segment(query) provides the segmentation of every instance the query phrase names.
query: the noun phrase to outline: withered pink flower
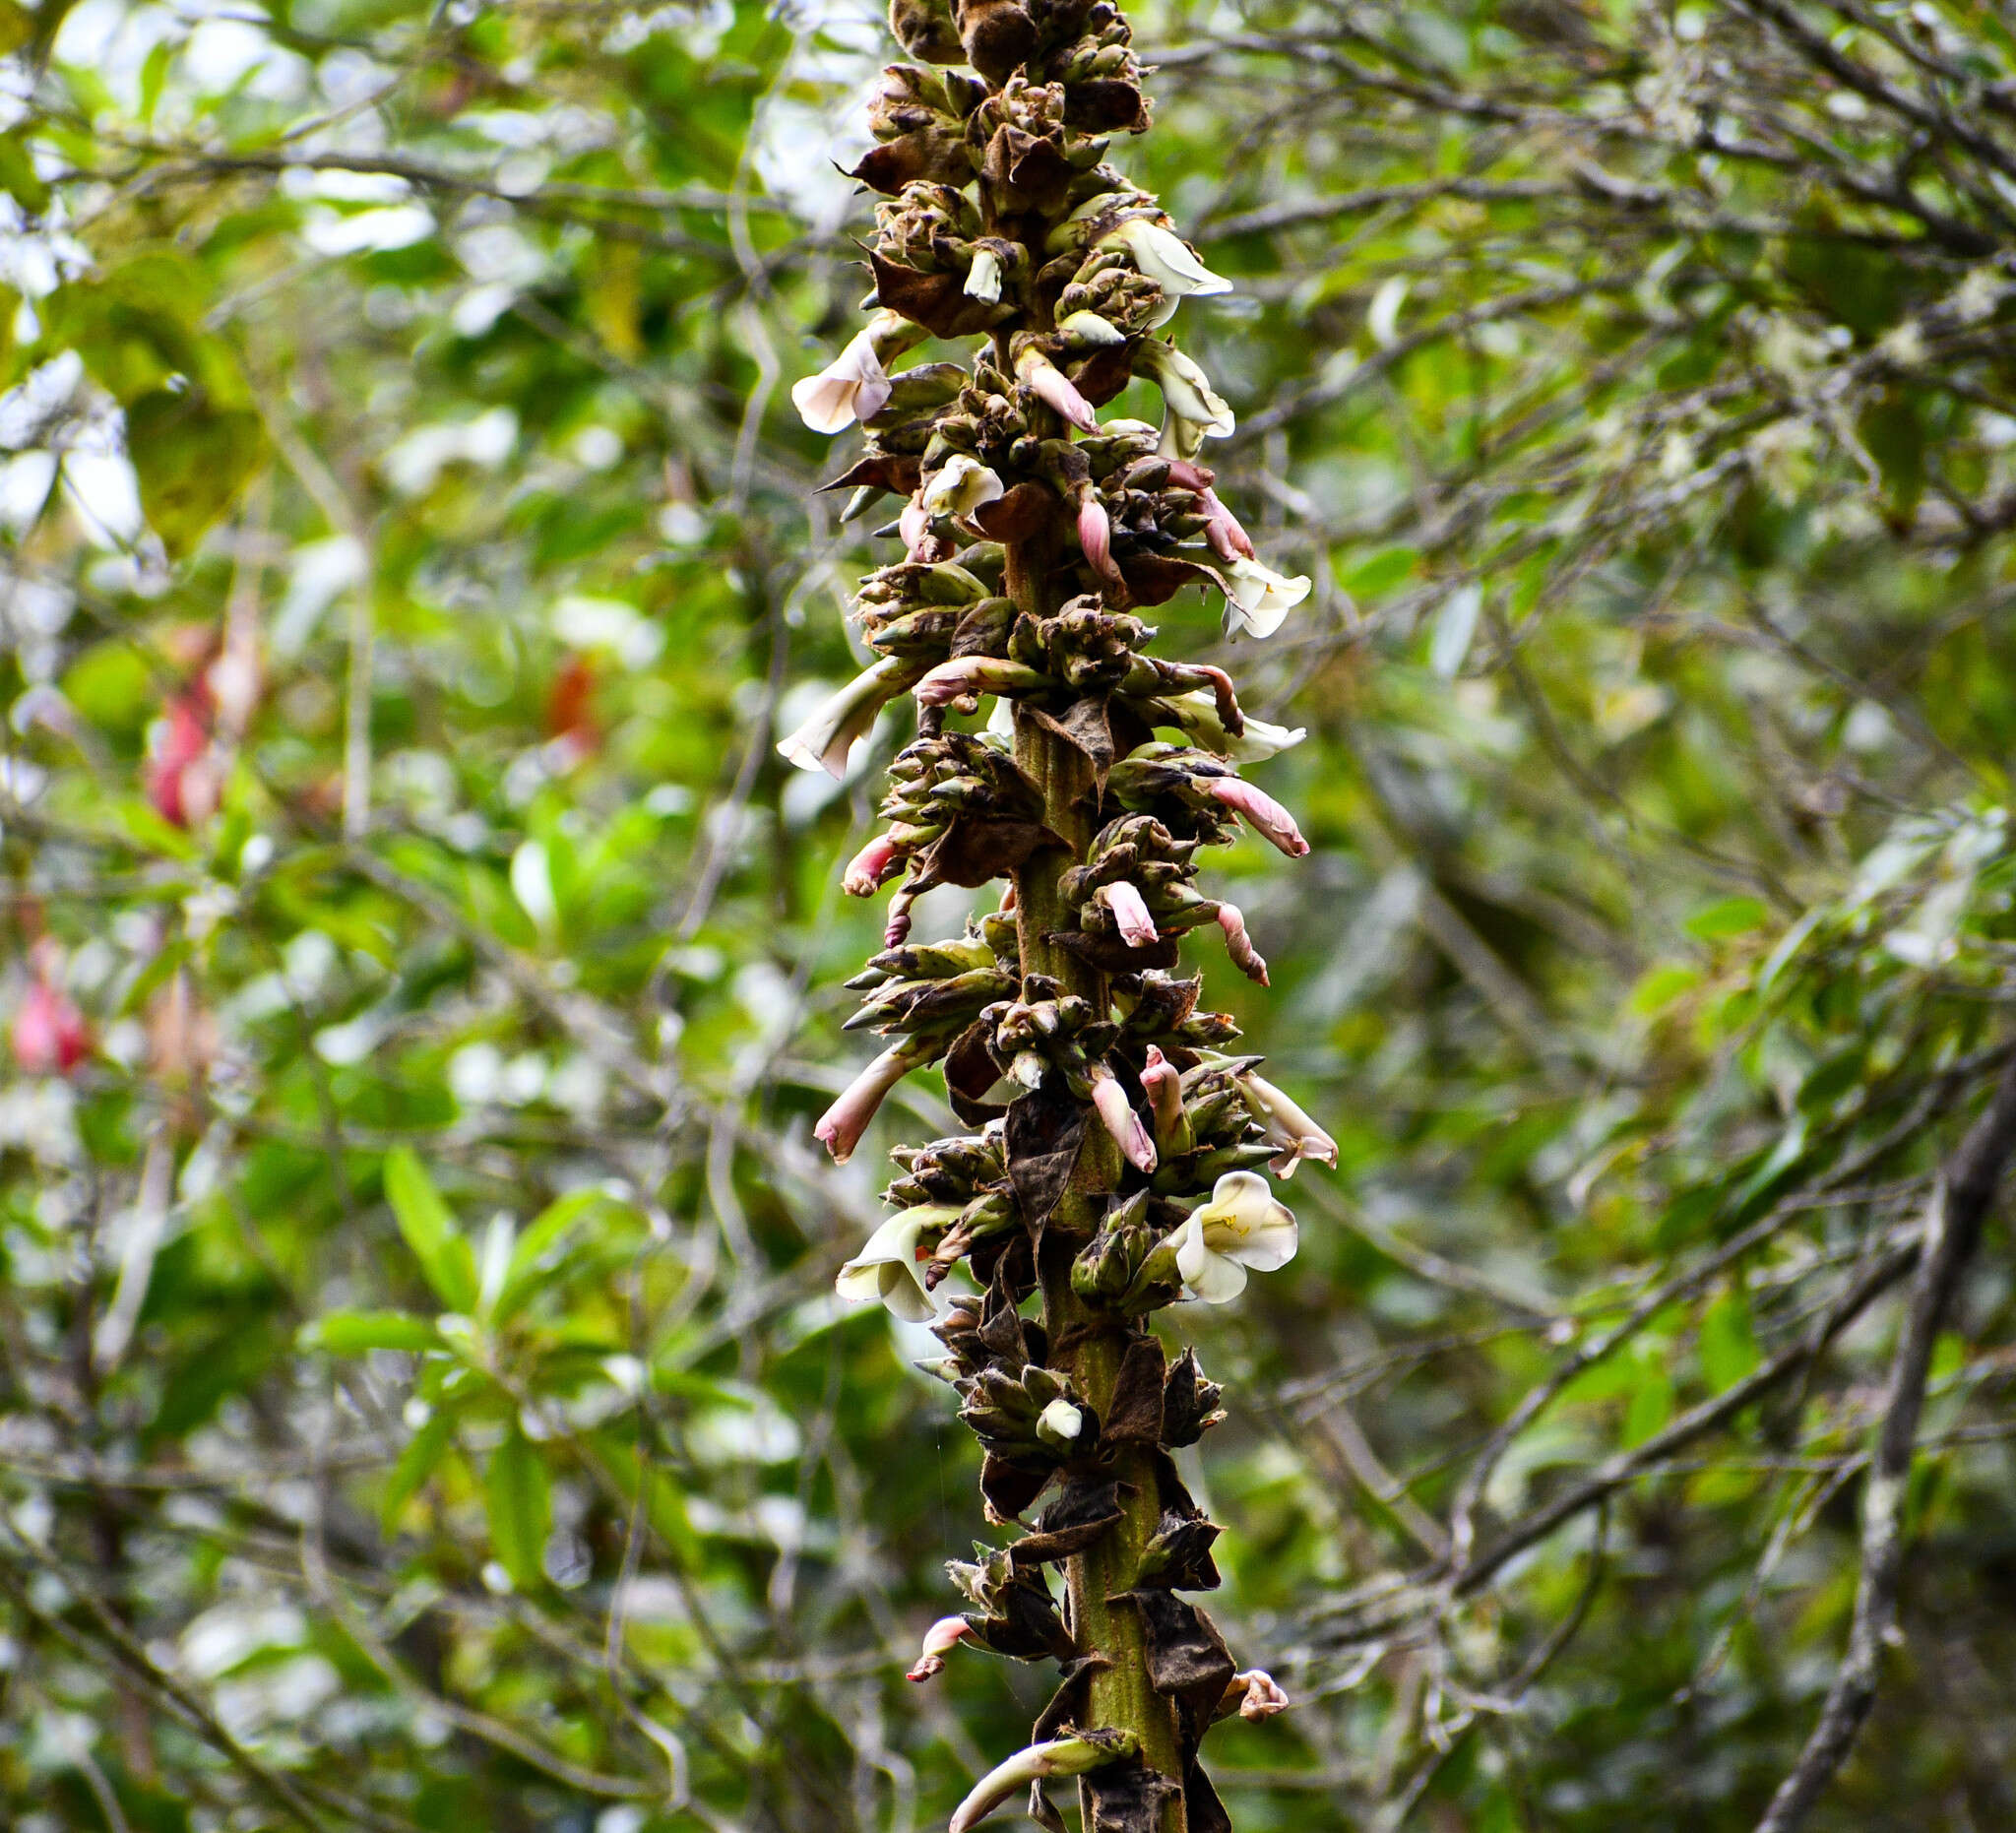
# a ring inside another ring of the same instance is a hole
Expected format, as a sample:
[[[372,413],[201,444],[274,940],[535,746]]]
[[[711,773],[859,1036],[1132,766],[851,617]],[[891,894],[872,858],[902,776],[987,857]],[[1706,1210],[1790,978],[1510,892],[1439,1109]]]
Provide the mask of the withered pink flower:
[[[884,834],[871,839],[849,863],[844,873],[843,889],[850,896],[865,898],[872,895],[900,866],[901,862],[897,847],[890,835]]]
[[[917,1663],[907,1673],[906,1678],[914,1682],[927,1681],[945,1668],[945,1654],[963,1638],[972,1633],[972,1625],[962,1616],[947,1616],[933,1623],[925,1634]]]
[[[1225,935],[1229,959],[1242,973],[1262,986],[1269,985],[1267,963],[1254,947],[1247,932],[1242,913],[1236,906],[1221,902],[1216,919]]]
[[[1210,487],[1206,486],[1198,492],[1201,508],[1208,519],[1205,533],[1209,543],[1220,558],[1229,563],[1240,558],[1251,560],[1255,554],[1254,544],[1236,518]]]
[[[1246,820],[1258,834],[1290,857],[1304,857],[1311,850],[1288,810],[1270,796],[1242,779],[1228,777],[1206,780],[1205,790]]]
[[[916,559],[920,550],[931,538],[930,514],[914,496],[904,508],[899,518],[899,534],[910,559]]]
[[[1129,947],[1137,948],[1151,945],[1160,940],[1160,934],[1139,890],[1130,881],[1120,880],[1101,888],[1097,895],[1107,907],[1114,917],[1118,932]]]
[[[1154,1142],[1129,1102],[1123,1089],[1110,1071],[1100,1068],[1093,1073],[1093,1102],[1100,1118],[1129,1163],[1142,1172],[1151,1172],[1157,1168],[1158,1158]]]
[[[914,1065],[900,1044],[887,1049],[867,1064],[821,1117],[814,1129],[815,1137],[826,1146],[836,1164],[846,1164],[888,1094]]]
[[[1068,422],[1082,431],[1093,432],[1099,430],[1096,411],[1073,383],[1039,350],[1032,348],[1025,349],[1016,361],[1017,377]]]
[[[1228,1688],[1226,1698],[1228,1702],[1238,1694],[1236,1709],[1240,1717],[1249,1722],[1260,1722],[1290,1708],[1291,1702],[1286,1692],[1269,1674],[1258,1669],[1235,1674]],[[1228,1703],[1221,1709],[1221,1716],[1233,1708]]]

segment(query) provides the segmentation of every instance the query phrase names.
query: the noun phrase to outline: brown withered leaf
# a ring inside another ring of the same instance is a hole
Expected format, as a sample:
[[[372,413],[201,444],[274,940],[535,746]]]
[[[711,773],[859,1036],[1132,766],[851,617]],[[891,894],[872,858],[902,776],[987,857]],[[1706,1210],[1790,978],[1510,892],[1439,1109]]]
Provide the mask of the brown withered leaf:
[[[946,1053],[942,1066],[951,1103],[960,1120],[969,1126],[981,1127],[1007,1110],[1005,1105],[983,1099],[999,1080],[999,1072],[987,1048],[988,1028],[984,1021],[976,1020],[958,1036]]]
[[[1027,1815],[1047,1833],[1069,1833],[1067,1824],[1060,1812],[1049,1801],[1042,1780],[1033,1781],[1026,1810]]]
[[[1002,124],[990,139],[981,161],[982,174],[1008,212],[1050,211],[1061,203],[1075,174],[1056,144],[1009,124]]]
[[[1073,702],[1061,715],[1052,715],[1032,703],[1025,706],[1025,714],[1042,728],[1065,740],[1087,758],[1092,765],[1097,793],[1102,794],[1115,755],[1109,714],[1110,701],[1103,695],[1086,695]]]
[[[1058,498],[1048,485],[1035,479],[1022,479],[1008,489],[1004,495],[973,512],[970,519],[993,540],[1004,542],[1025,540],[1039,533],[1049,524],[1057,512]]]
[[[1150,124],[1150,112],[1139,86],[1122,79],[1108,78],[1078,82],[1066,86],[1064,118],[1068,126],[1089,134],[1145,131]]]
[[[979,1485],[983,1500],[996,1524],[1003,1524],[1021,1517],[1040,1497],[1054,1473],[1054,1467],[1032,1468],[1013,1463],[992,1451],[983,1454]]]
[[[908,496],[915,491],[920,479],[920,461],[914,456],[884,453],[870,453],[862,458],[845,474],[819,487],[821,493],[862,486],[873,486],[888,492]]]
[[[990,329],[1004,313],[1004,307],[969,297],[963,292],[964,276],[956,272],[926,273],[889,262],[873,249],[868,251],[878,302],[941,338],[958,338]]]
[[[1009,1547],[1009,1556],[1018,1569],[1058,1560],[1087,1549],[1122,1518],[1115,1482],[1081,1477],[1073,1480],[1037,1520],[1036,1532]]]
[[[1090,1688],[1094,1674],[1111,1665],[1103,1656],[1094,1654],[1075,1659],[1065,1664],[1062,1670],[1061,1683],[1032,1728],[1031,1743],[1044,1742],[1061,1735],[1067,1730],[1082,1727],[1087,1723]]]
[[[1069,372],[1073,383],[1094,407],[1103,406],[1122,393],[1132,379],[1133,344],[1099,347]]]
[[[1170,1366],[1165,1388],[1165,1443],[1173,1448],[1196,1443],[1210,1424],[1216,1423],[1222,1387],[1203,1378],[1193,1350],[1186,1348],[1175,1363]]]
[[[1145,605],[1157,605],[1166,602],[1185,587],[1191,585],[1224,587],[1223,579],[1216,569],[1193,562],[1160,554],[1137,552],[1116,557],[1129,591],[1136,601]]]
[[[911,182],[923,181],[961,188],[971,183],[975,175],[972,156],[962,135],[929,128],[909,133],[873,148],[848,175],[883,195],[896,196]]]
[[[974,1627],[976,1641],[992,1652],[1018,1660],[1071,1659],[1075,1651],[1040,1573],[1027,1573],[1003,1588],[995,1599],[993,1613],[980,1618],[969,1612],[967,1619]]]
[[[1146,1334],[1129,1343],[1120,1362],[1103,1423],[1102,1443],[1111,1446],[1159,1443],[1162,1435],[1165,1371],[1165,1354],[1160,1341]]]
[[[1018,870],[1034,853],[1050,847],[1068,852],[1068,844],[1049,827],[1031,821],[967,817],[955,820],[938,839],[913,856],[911,889],[917,892],[945,883],[976,888],[1003,874]]]
[[[1186,1801],[1185,1833],[1233,1833],[1233,1823],[1209,1778],[1194,1756],[1186,1768],[1184,1790]]]
[[[1132,1602],[1139,1611],[1144,1624],[1147,1663],[1151,1683],[1158,1692],[1184,1699],[1206,1724],[1237,1667],[1209,1617],[1195,1606],[1169,1591],[1150,1589],[1123,1594],[1112,1602]]]
[[[1144,1553],[1136,1587],[1174,1590],[1216,1590],[1223,1581],[1209,1550],[1222,1529],[1200,1515],[1185,1516],[1166,1511]]]
[[[1087,1833],[1159,1833],[1164,1824],[1165,1802],[1181,1792],[1177,1783],[1144,1766],[1137,1757],[1126,1763],[1109,1765],[1095,1771],[1084,1779],[1084,1789],[1090,1800],[1091,1813]]]
[[[1179,962],[1179,942],[1175,935],[1161,935],[1156,942],[1137,947],[1129,944],[1116,934],[1099,934],[1083,931],[1053,931],[1047,933],[1046,939],[1103,972],[1110,973],[1172,968]]]
[[[1026,1224],[1033,1232],[1040,1229],[1065,1193],[1077,1166],[1086,1128],[1086,1111],[1054,1079],[1041,1089],[1016,1099],[1008,1108],[1005,1129],[1008,1171]]]

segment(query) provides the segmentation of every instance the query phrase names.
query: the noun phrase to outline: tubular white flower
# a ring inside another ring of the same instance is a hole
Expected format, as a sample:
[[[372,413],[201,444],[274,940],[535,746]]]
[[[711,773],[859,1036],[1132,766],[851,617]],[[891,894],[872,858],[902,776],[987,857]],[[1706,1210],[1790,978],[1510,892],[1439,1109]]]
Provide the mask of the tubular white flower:
[[[1057,322],[1057,331],[1076,347],[1085,348],[1108,347],[1126,343],[1126,336],[1107,319],[1090,310],[1083,310],[1069,314]]]
[[[796,767],[805,770],[823,770],[836,779],[844,778],[851,746],[870,731],[882,708],[901,692],[899,659],[886,657],[825,701],[799,728],[777,743],[778,752]]]
[[[1040,1439],[1057,1449],[1064,1449],[1074,1444],[1083,1430],[1084,1411],[1060,1396],[1048,1404],[1038,1418],[1036,1430]]]
[[[1253,559],[1235,556],[1227,568],[1226,634],[1231,638],[1243,633],[1262,639],[1277,631],[1289,612],[1308,596],[1313,584],[1307,576],[1285,577]]]
[[[966,454],[954,454],[936,471],[922,488],[918,501],[924,512],[931,517],[961,517],[1002,497],[1006,490],[997,473]]]
[[[1031,1783],[1047,1778],[1077,1776],[1131,1757],[1139,1751],[1138,1739],[1131,1734],[1105,1734],[1100,1744],[1078,1737],[1067,1737],[1024,1748],[981,1778],[956,1809],[948,1825],[948,1833],[971,1833],[992,1810],[1026,1790]]]
[[[1249,1270],[1274,1271],[1291,1262],[1299,1243],[1294,1215],[1273,1196],[1265,1179],[1250,1170],[1227,1172],[1217,1180],[1211,1200],[1190,1215],[1177,1234],[1176,1263],[1188,1291],[1208,1303],[1224,1303],[1235,1297],[1245,1289]]]
[[[1178,727],[1196,743],[1241,764],[1263,761],[1304,740],[1306,728],[1290,728],[1246,716],[1243,734],[1235,738],[1227,731],[1219,713],[1216,695],[1208,689],[1202,689],[1169,698],[1163,703],[1175,715]]]
[[[998,254],[990,248],[982,246],[975,248],[966,281],[962,289],[965,295],[989,304],[999,303],[1002,286],[1002,265]]]
[[[857,419],[865,420],[876,414],[889,400],[893,387],[877,352],[873,326],[857,334],[829,367],[794,384],[790,396],[805,424],[816,433],[837,434]]]
[[[1169,229],[1145,218],[1127,220],[1102,239],[1102,246],[1123,246],[1141,273],[1162,287],[1166,302],[1154,322],[1159,325],[1167,321],[1183,296],[1222,294],[1232,290],[1232,282],[1208,270],[1187,243]]]
[[[1171,414],[1200,428],[1206,436],[1225,437],[1235,431],[1236,423],[1232,411],[1213,387],[1204,370],[1182,351],[1158,340],[1148,339],[1141,345],[1140,361],[1160,389]]]
[[[930,1232],[948,1227],[960,1213],[956,1207],[921,1205],[900,1211],[879,1226],[857,1255],[843,1266],[835,1283],[841,1296],[856,1303],[878,1298],[890,1312],[907,1322],[925,1322],[936,1315],[936,1308],[923,1284],[921,1236]]]
[[[1267,1129],[1267,1142],[1282,1149],[1270,1165],[1275,1176],[1291,1178],[1301,1159],[1313,1159],[1335,1168],[1338,1151],[1336,1141],[1284,1091],[1259,1076],[1249,1073],[1238,1078],[1238,1091],[1245,1108]]]

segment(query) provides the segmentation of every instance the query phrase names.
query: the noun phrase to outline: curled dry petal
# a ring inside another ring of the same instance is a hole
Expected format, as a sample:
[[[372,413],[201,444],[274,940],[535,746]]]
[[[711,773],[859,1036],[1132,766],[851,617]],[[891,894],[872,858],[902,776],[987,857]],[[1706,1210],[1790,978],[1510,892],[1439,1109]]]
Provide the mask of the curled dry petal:
[[[1129,881],[1120,880],[1101,888],[1098,896],[1111,912],[1120,935],[1129,947],[1137,948],[1151,945],[1160,940],[1160,934],[1139,890]]]
[[[1239,1716],[1249,1722],[1260,1722],[1289,1709],[1291,1702],[1286,1692],[1272,1675],[1258,1669],[1235,1674],[1228,1690],[1228,1699],[1237,1692],[1240,1696],[1236,1708]]]
[[[889,1092],[913,1066],[900,1044],[884,1051],[863,1068],[815,1124],[815,1138],[825,1144],[837,1165],[847,1162]]]
[[[933,1677],[945,1668],[945,1654],[962,1639],[972,1633],[972,1625],[962,1616],[947,1616],[933,1623],[925,1634],[918,1660],[905,1676],[913,1682],[923,1682]]]
[[[1204,784],[1206,791],[1245,819],[1259,835],[1290,857],[1304,857],[1311,850],[1288,810],[1254,786],[1236,777],[1208,779]]]
[[[849,863],[843,876],[843,888],[847,895],[864,898],[870,896],[901,866],[900,852],[891,836],[884,834],[871,839]]]
[[[1154,1171],[1158,1159],[1154,1142],[1129,1102],[1123,1089],[1109,1071],[1095,1074],[1093,1081],[1093,1102],[1100,1118],[1129,1163],[1144,1173]]]
[[[1256,554],[1253,543],[1236,518],[1208,485],[1198,491],[1201,507],[1207,519],[1206,538],[1221,559],[1229,563],[1242,558],[1249,560]]]
[[[1242,913],[1235,905],[1221,902],[1216,918],[1226,938],[1228,957],[1241,973],[1262,986],[1269,985],[1267,963],[1254,947],[1247,932]]]

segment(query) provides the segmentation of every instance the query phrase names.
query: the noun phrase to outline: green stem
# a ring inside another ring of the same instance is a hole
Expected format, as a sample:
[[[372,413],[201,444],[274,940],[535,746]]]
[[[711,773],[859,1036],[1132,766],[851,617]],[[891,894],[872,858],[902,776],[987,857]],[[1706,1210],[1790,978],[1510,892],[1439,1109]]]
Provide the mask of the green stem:
[[[1143,1625],[1135,1607],[1108,1602],[1132,1589],[1144,1549],[1159,1526],[1160,1500],[1152,1452],[1132,1449],[1118,1464],[1122,1519],[1093,1547],[1064,1562],[1070,1626],[1080,1652],[1104,1658],[1091,1682],[1090,1727],[1132,1731],[1148,1766],[1181,1783],[1181,1761],[1173,1702],[1150,1684]],[[1044,1234],[1039,1270],[1051,1364],[1067,1374],[1101,1419],[1107,1416],[1118,1368],[1128,1343],[1146,1328],[1133,1320],[1086,1304],[1071,1288],[1071,1263],[1080,1245],[1097,1231],[1122,1167],[1116,1146],[1096,1122],[1089,1128],[1077,1174]],[[1084,753],[1035,723],[1017,718],[1016,760],[1043,793],[1046,823],[1071,844],[1072,853],[1052,850],[1035,854],[1015,876],[1022,971],[1048,975],[1103,1012],[1110,1002],[1105,975],[1046,940],[1064,921],[1058,880],[1075,855],[1083,857],[1097,827],[1093,775]],[[1007,592],[1020,609],[1039,617],[1051,613],[1046,542],[1031,541],[1007,547]],[[1166,1806],[1163,1833],[1185,1833],[1185,1806],[1179,1792]],[[1081,1808],[1090,1826],[1091,1804],[1081,1782]]]

